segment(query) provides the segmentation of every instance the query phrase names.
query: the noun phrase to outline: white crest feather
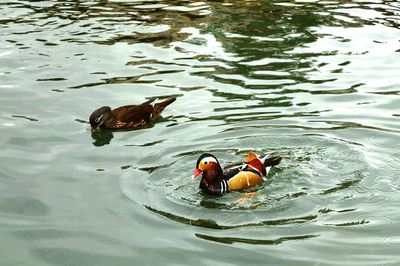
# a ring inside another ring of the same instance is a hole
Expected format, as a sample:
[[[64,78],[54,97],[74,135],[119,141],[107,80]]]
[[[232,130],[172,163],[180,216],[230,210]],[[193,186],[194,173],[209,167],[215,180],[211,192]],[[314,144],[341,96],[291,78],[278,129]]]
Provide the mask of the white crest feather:
[[[214,157],[208,156],[210,157],[206,157],[201,160],[201,163],[205,164],[203,163],[208,162],[206,163],[210,162],[214,162],[217,163],[217,161]]]

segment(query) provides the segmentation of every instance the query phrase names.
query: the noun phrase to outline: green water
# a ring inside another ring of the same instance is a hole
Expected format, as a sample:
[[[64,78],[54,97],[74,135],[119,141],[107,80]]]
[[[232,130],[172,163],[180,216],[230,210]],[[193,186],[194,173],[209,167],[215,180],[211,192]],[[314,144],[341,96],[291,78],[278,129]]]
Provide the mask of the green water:
[[[0,265],[400,265],[400,182],[399,178],[400,164],[400,3],[395,1],[128,1],[5,1],[0,2],[0,145]],[[213,152],[225,166],[241,162],[250,150],[284,156],[281,164],[274,169],[268,182],[249,191],[229,193],[218,199],[199,194],[198,181],[191,181],[196,159],[203,151]],[[91,133],[87,121],[92,111],[103,105],[117,106],[143,102],[152,96],[180,96],[164,112],[163,118],[150,128],[132,131]]]

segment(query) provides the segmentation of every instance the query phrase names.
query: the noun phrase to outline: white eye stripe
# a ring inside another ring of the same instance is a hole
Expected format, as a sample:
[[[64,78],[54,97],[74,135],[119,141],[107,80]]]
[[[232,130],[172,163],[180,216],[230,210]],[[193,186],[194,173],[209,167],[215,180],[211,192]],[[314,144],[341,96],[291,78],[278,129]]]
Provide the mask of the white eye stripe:
[[[101,116],[95,119],[95,121],[97,124],[104,115],[101,115]]]
[[[208,164],[210,162],[215,162],[216,164],[217,160],[215,158],[211,157],[206,157],[202,159],[201,162],[203,164]]]

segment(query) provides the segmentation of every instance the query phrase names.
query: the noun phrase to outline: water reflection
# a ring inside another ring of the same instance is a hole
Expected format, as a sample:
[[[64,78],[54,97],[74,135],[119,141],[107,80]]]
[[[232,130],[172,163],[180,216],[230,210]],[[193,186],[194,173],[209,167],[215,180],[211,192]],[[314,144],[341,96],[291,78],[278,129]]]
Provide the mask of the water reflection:
[[[351,264],[350,260],[340,261],[351,247],[357,265],[398,261],[398,237],[393,235],[399,219],[395,209],[399,188],[397,184],[399,134],[398,121],[399,18],[397,1],[202,1],[49,1],[7,1],[0,2],[0,47],[1,105],[4,109],[1,119],[3,153],[1,157],[1,185],[6,193],[0,200],[0,223],[28,231],[10,235],[5,231],[1,236],[12,248],[27,245],[25,252],[47,262],[62,265],[66,258],[80,264],[131,264],[133,260],[142,265],[151,264],[151,256],[129,257],[130,253],[145,254],[150,249],[172,263],[174,255],[190,254],[194,264],[229,264],[232,252],[225,256],[222,252],[226,246],[234,244],[239,265],[255,259],[254,245],[260,245],[268,258],[285,259],[291,248],[298,250],[295,258],[307,265],[314,263],[317,257],[321,263]],[[236,163],[250,150],[274,153],[285,156],[285,162],[278,168],[269,182],[255,189],[257,193],[242,202],[245,192],[229,193],[218,199],[198,194],[198,184],[188,178],[198,155],[206,150],[219,154],[225,165]],[[145,97],[182,94],[181,100],[168,111],[175,119],[149,129],[130,133],[95,132],[88,143],[87,121],[70,122],[75,117],[87,117],[92,110],[90,106],[117,105],[129,98],[134,102]],[[108,254],[104,256],[92,251],[105,243]],[[106,237],[81,237],[86,230]],[[155,238],[164,239],[171,248],[153,243]],[[64,169],[73,169],[74,181],[69,183],[71,172]],[[121,260],[121,247],[129,247]],[[96,147],[106,145],[107,153]],[[387,259],[371,253],[389,255]]]
[[[219,243],[227,244],[242,243],[256,245],[277,245],[287,241],[299,240],[303,240],[318,237],[318,235],[310,235],[292,236],[282,237],[275,239],[267,240],[269,239],[252,239],[248,238],[232,237],[217,237],[208,235],[200,234],[195,234],[197,237],[205,240],[218,242]]]
[[[109,144],[114,136],[113,135],[112,131],[108,130],[97,130],[93,132],[92,131],[91,136],[94,140],[93,145],[96,146],[103,146]]]
[[[12,117],[16,118],[20,118],[25,119],[29,121],[35,122],[39,121],[38,119],[30,117],[23,115],[12,115]]]
[[[272,226],[276,226],[292,224],[299,224],[308,222],[317,219],[318,215],[313,215],[302,217],[297,217],[284,219],[274,220],[263,220],[256,223],[252,223],[233,225],[219,225],[216,221],[209,219],[191,219],[176,215],[172,213],[165,212],[160,210],[158,210],[149,206],[145,205],[144,207],[150,211],[163,216],[169,219],[183,224],[211,229],[224,230],[241,228],[246,227],[253,227]]]

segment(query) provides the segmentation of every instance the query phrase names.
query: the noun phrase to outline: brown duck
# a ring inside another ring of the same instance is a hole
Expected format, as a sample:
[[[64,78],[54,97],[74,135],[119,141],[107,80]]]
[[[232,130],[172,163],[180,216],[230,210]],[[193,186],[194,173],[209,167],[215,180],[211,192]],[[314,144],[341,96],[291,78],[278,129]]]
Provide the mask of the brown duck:
[[[92,130],[94,132],[97,128],[104,129],[110,129],[114,130],[119,129],[132,129],[140,127],[145,127],[156,120],[160,115],[164,108],[176,100],[176,97],[171,97],[161,102],[157,103],[156,104],[157,98],[153,98],[141,104],[137,105],[129,105],[123,106],[113,109],[108,106],[104,106],[94,111],[91,115],[89,119]]]

